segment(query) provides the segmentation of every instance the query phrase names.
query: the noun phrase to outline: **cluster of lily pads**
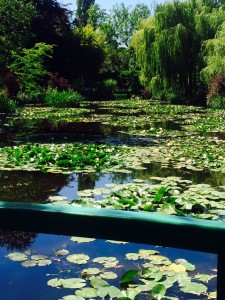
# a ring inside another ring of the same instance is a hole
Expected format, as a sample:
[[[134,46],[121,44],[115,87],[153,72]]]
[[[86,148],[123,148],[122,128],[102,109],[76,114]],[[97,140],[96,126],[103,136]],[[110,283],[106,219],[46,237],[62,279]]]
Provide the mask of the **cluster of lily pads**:
[[[157,183],[148,183],[143,180],[137,179],[132,183],[120,184],[106,184],[105,188],[90,189],[82,191],[78,191],[79,198],[72,201],[71,203],[64,198],[66,197],[56,196],[49,197],[49,201],[55,205],[67,205],[80,206],[121,210],[142,211],[171,215],[190,216],[202,219],[216,220],[220,219],[222,220],[225,214],[225,186],[221,186],[217,189],[212,187],[208,184],[193,184],[193,182],[189,180],[185,180],[178,177],[169,177],[165,178],[154,177],[150,178]]]
[[[158,300],[163,299],[178,300],[179,298],[173,296],[173,289],[170,288],[176,285],[177,296],[187,293],[194,295],[203,296],[207,299],[216,299],[216,292],[209,292],[207,283],[217,276],[212,270],[211,274],[197,273],[195,265],[184,259],[178,258],[174,262],[165,256],[161,255],[159,251],[153,250],[140,249],[137,253],[126,253],[124,259],[119,261],[118,258],[110,256],[104,256],[92,258],[88,255],[83,253],[71,253],[66,249],[58,249],[49,258],[45,255],[35,254],[31,251],[19,252],[13,252],[7,255],[9,259],[16,262],[20,262],[21,266],[25,268],[36,267],[47,267],[48,265],[56,263],[61,265],[61,270],[57,277],[53,277],[56,275],[46,274],[53,278],[47,281],[47,285],[51,287],[65,290],[65,296],[60,300],[81,300],[97,298],[102,299],[110,297],[110,299],[123,299],[132,300],[139,296],[143,299],[149,299]],[[89,243],[94,241],[95,239],[76,237],[71,237],[71,240],[77,243]],[[124,272],[124,267],[121,263],[125,261],[133,262],[133,268]],[[106,241],[111,243],[124,244],[126,242],[111,241]]]
[[[99,145],[74,143],[75,144],[61,144],[57,145],[53,144],[45,145],[34,144],[21,145],[17,146],[0,148],[0,155],[1,169],[18,169],[33,170],[37,169],[50,172],[81,172],[79,171],[88,172],[94,172],[113,167],[121,168],[124,164],[122,159],[125,151],[125,149],[114,146]]]

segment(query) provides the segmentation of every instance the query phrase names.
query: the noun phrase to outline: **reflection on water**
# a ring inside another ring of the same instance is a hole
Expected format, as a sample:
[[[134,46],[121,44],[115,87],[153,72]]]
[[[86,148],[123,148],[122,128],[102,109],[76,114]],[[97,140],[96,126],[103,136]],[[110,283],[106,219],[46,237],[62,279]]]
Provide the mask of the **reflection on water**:
[[[0,201],[21,202],[25,202],[44,203],[49,196],[61,190],[64,186],[68,185],[69,178],[65,175],[61,174],[56,174],[44,173],[37,171],[38,172],[16,171],[0,171]]]
[[[35,240],[37,236],[37,233],[31,233],[14,231],[2,230],[0,230],[0,247],[4,247],[8,250],[12,251],[13,250],[18,250],[23,251],[27,249],[29,247],[31,247]]]

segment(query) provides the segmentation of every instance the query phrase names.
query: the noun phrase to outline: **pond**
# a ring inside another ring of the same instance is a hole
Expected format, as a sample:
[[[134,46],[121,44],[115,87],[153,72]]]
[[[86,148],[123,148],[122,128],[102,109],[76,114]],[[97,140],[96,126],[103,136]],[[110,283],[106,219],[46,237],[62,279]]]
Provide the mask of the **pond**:
[[[90,103],[83,103],[82,107],[71,109],[58,109],[39,107],[26,107],[13,116],[0,115],[0,174],[1,184],[0,189],[1,201],[17,202],[48,203],[55,205],[67,205],[117,209],[169,214],[188,215],[197,218],[216,220],[223,220],[225,213],[225,177],[224,140],[210,133],[219,131],[223,137],[224,128],[222,120],[224,116],[222,112],[210,111],[195,107],[162,105],[145,101],[126,100]],[[159,299],[165,294],[164,299],[216,299],[216,256],[211,254],[147,245],[100,240],[87,240],[74,237],[0,231],[0,255],[2,278],[1,299],[43,299],[43,294],[45,299],[107,299],[112,298],[125,299]],[[206,118],[210,126],[205,128]]]

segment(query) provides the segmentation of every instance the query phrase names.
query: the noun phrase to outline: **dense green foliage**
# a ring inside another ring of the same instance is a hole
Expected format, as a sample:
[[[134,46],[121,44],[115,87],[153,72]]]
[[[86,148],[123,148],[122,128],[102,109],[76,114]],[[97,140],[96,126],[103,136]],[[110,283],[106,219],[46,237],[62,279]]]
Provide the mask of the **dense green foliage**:
[[[218,26],[222,25],[225,20],[225,13],[223,7],[211,1],[207,2],[193,1],[184,1],[176,1],[158,6],[153,17],[146,22],[142,24],[142,29],[136,33],[133,38],[132,44],[135,50],[139,65],[141,69],[141,79],[144,85],[150,89],[154,98],[165,98],[170,100],[186,98],[191,99],[194,97],[205,95],[201,93],[204,88],[200,74],[205,65],[204,74],[209,74],[210,69],[211,74],[218,70],[219,55],[223,55],[221,43],[222,35],[222,26],[215,38]],[[220,72],[223,64],[221,61]],[[202,52],[205,46],[206,50]]]
[[[83,97],[77,92],[69,90],[67,91],[58,91],[55,89],[51,90],[50,88],[45,94],[44,99],[44,103],[45,103],[50,106],[55,107],[76,107],[80,105],[80,103],[83,99]]]
[[[8,76],[7,66],[18,76],[21,91],[28,91],[46,89],[48,80],[45,75],[52,73],[58,73],[60,78],[64,78],[68,86],[93,99],[104,93],[105,80],[112,79],[117,83],[115,91],[119,93],[141,95],[158,99],[163,99],[176,103],[187,103],[187,100],[193,103],[205,104],[207,95],[208,105],[216,107],[223,107],[223,95],[219,93],[211,98],[211,91],[215,85],[212,80],[223,72],[225,67],[224,56],[224,35],[225,13],[223,1],[179,0],[158,5],[153,10],[144,4],[139,3],[132,7],[122,3],[114,5],[108,13],[92,0],[88,1],[77,1],[77,9],[74,15],[67,7],[54,0],[40,1],[42,0],[16,1],[1,0],[0,5],[0,41],[2,51],[0,55],[1,74]],[[41,75],[39,70],[39,78],[28,79],[29,75],[24,76],[26,68],[19,66],[18,56],[28,59],[27,53],[32,52],[36,44],[52,46],[51,54],[52,60],[42,61],[42,70],[46,73]],[[9,88],[5,86],[5,95],[10,97]],[[109,94],[99,99],[107,99]],[[12,89],[12,96],[17,94]],[[2,76],[2,86],[4,81]]]
[[[38,43],[32,48],[28,49],[24,49],[19,53],[12,51],[13,63],[9,66],[10,70],[14,72],[18,77],[20,85],[21,92],[26,93],[30,95],[39,95],[41,92],[41,86],[42,80],[44,76],[49,75],[49,72],[45,68],[45,62],[46,58],[51,58],[53,50],[53,45],[48,45],[44,43]]]
[[[92,170],[99,171],[103,169],[107,166],[113,165],[119,165],[120,162],[113,157],[117,151],[116,147],[108,147],[104,145],[85,145],[77,143],[73,144],[64,144],[60,146],[50,145],[26,145],[15,147],[7,147],[0,149],[2,154],[6,155],[8,160],[8,165],[21,166],[23,169],[26,165],[34,168],[39,169],[43,171],[52,170],[52,172],[59,170],[69,171],[80,170],[86,170],[90,169]]]

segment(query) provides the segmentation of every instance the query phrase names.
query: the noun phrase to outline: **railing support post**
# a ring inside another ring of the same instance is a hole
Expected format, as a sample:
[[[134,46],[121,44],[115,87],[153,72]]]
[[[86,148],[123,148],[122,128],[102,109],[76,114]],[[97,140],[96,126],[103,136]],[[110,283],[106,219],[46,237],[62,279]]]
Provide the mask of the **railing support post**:
[[[217,264],[217,299],[220,300],[225,300],[225,250],[224,252],[220,252],[218,253]]]

